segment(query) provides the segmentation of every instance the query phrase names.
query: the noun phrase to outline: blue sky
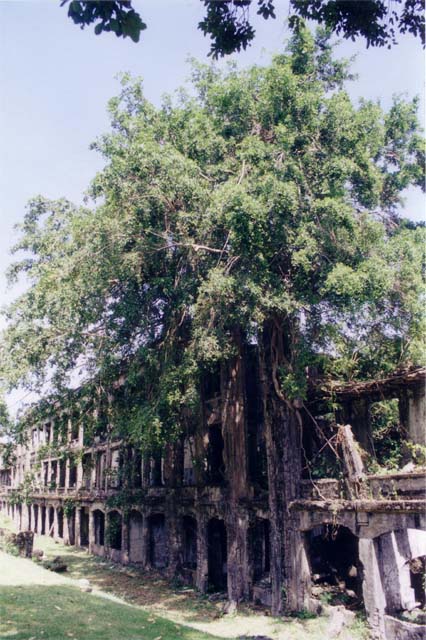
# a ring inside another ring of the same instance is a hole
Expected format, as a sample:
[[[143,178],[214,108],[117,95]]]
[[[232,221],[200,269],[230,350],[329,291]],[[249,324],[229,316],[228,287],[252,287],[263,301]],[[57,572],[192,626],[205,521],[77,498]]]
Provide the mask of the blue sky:
[[[68,19],[66,9],[59,7],[59,0],[0,0],[0,273],[0,305],[10,301],[14,293],[6,290],[4,272],[11,260],[9,249],[15,238],[13,226],[22,218],[27,200],[38,193],[53,198],[64,196],[79,204],[91,179],[102,166],[102,159],[88,147],[97,136],[108,130],[107,101],[118,92],[117,73],[124,70],[143,77],[146,96],[158,105],[162,94],[173,91],[185,81],[190,71],[186,62],[189,55],[205,60],[210,44],[196,26],[203,15],[201,0],[139,0],[134,3],[148,26],[139,44],[118,38],[113,34],[94,35],[92,26],[82,31]],[[339,48],[343,56],[359,55],[354,67],[360,78],[348,87],[352,97],[379,98],[386,109],[390,104],[393,94],[421,95],[421,117],[424,122],[424,58],[421,44],[408,35],[392,50],[366,49],[363,41],[345,43]],[[255,43],[250,49],[234,57],[240,65],[267,63],[271,53],[279,51],[289,32],[285,22],[288,11],[288,2],[277,0],[280,10],[276,21],[256,20],[257,32]],[[406,214],[415,220],[424,217],[424,203],[420,193],[410,192],[407,199]]]

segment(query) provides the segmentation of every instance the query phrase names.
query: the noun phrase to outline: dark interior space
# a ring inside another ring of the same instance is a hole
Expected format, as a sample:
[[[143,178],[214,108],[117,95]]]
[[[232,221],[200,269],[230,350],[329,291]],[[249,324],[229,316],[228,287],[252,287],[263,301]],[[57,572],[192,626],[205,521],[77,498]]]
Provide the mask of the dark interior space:
[[[336,428],[333,416],[326,413],[318,415],[318,409],[314,416],[308,406],[308,410],[303,410],[304,422],[308,427],[303,429],[302,438],[303,442],[302,457],[301,461],[302,465],[302,479],[338,478],[341,472],[341,468],[338,460],[334,452],[327,443],[327,441],[333,442],[336,435]],[[327,406],[322,406],[319,410],[327,411]]]
[[[223,484],[225,477],[225,469],[223,456],[224,442],[220,425],[214,425],[209,427],[208,436],[209,438],[207,450],[207,476],[209,484],[218,485]]]
[[[160,569],[166,567],[168,562],[167,543],[165,524],[165,519],[163,514],[154,514],[149,517],[149,559],[152,567]]]
[[[190,569],[195,569],[197,565],[197,521],[191,516],[183,516],[183,560],[184,566]]]
[[[80,420],[78,413],[74,412],[71,419],[71,440],[78,440],[79,436],[79,418]]]
[[[208,538],[208,585],[209,591],[222,591],[226,589],[227,585],[227,539],[226,528],[223,520],[214,518],[209,521],[207,534]]]
[[[142,456],[140,450],[135,450],[133,457],[133,486],[136,488],[140,488],[142,485]]]
[[[425,608],[426,604],[426,556],[419,556],[409,562],[410,568],[410,576],[411,586],[414,590],[416,602],[420,603],[420,608]]]
[[[48,535],[53,536],[54,522],[54,509],[53,507],[49,507],[48,516]]]
[[[82,485],[84,489],[89,490],[91,485],[92,458],[91,454],[85,454],[82,459]]]
[[[52,461],[51,464],[50,483],[53,486],[51,487],[56,487],[57,473],[57,461]]]
[[[58,508],[60,509],[57,509],[57,514],[58,532],[58,536],[59,538],[63,538],[64,526],[64,514],[63,509]]]
[[[162,467],[162,460],[161,453],[155,453],[151,459],[150,472],[150,486],[163,486]]]
[[[45,535],[46,531],[46,508],[45,506],[41,506],[41,535]]]
[[[75,527],[76,511],[74,507],[68,514],[67,516],[68,526],[68,532],[69,544],[74,546],[75,542]]]
[[[263,416],[262,397],[261,399],[257,349],[252,345],[246,347],[245,360],[246,358],[245,377],[245,406],[247,426],[248,462],[249,476],[251,481],[255,483],[260,487],[264,489],[268,488],[265,439],[264,438]]]
[[[112,549],[117,550],[121,550],[122,546],[122,518],[121,514],[117,511],[111,511],[108,515],[108,537],[109,545]]]
[[[100,546],[104,546],[105,542],[105,514],[100,510],[94,510],[93,515],[94,530],[95,544]]]
[[[361,567],[358,554],[358,539],[349,529],[343,526],[336,526],[327,524],[314,528],[306,534],[306,542],[313,583],[322,587],[330,593],[330,600],[347,604],[362,604],[361,573]]]
[[[77,483],[77,468],[76,464],[74,460],[70,460],[69,465],[69,486],[71,487],[75,487]]]
[[[89,511],[85,508],[80,508],[80,546],[88,546],[89,542]]]
[[[249,530],[253,568],[253,578],[254,582],[258,582],[268,576],[270,569],[270,525],[269,520],[262,518],[256,518]]]
[[[65,488],[66,468],[66,460],[60,460],[59,467],[59,485],[61,488]]]

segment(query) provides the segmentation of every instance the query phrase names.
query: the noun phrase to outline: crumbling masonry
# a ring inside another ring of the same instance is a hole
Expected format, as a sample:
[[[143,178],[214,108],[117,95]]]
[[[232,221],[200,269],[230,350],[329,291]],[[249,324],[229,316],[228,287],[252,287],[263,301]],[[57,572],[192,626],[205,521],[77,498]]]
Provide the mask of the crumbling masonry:
[[[336,585],[351,597],[363,602],[371,625],[382,639],[423,638],[421,626],[401,620],[400,613],[424,607],[424,572],[426,552],[425,468],[409,466],[399,472],[382,475],[366,475],[359,447],[370,452],[373,446],[370,419],[370,405],[379,400],[397,398],[406,440],[425,446],[425,369],[415,368],[380,381],[333,388],[333,399],[341,407],[337,422],[342,425],[330,441],[321,414],[326,394],[311,385],[310,400],[300,409],[302,436],[298,449],[284,452],[266,429],[259,388],[261,384],[255,358],[248,352],[241,363],[205,380],[202,424],[159,454],[145,457],[124,443],[108,440],[105,434],[86,442],[83,420],[69,419],[68,442],[55,441],[55,418],[32,427],[26,446],[16,446],[14,463],[0,468],[0,507],[14,519],[19,530],[30,530],[82,547],[120,563],[131,563],[196,586],[201,592],[226,590],[231,603],[252,599],[272,608],[273,614],[289,609],[318,610],[317,594],[321,584]],[[307,461],[318,459],[324,447],[340,457],[345,477],[313,479]],[[280,469],[300,455],[302,475],[294,478],[290,503],[279,499],[287,491]],[[15,499],[27,473],[33,473],[32,495],[25,500]],[[40,460],[38,453],[44,445],[57,442],[56,454]],[[229,390],[233,384],[240,390],[238,404]],[[75,453],[74,457],[60,455],[62,447]],[[317,436],[322,433],[328,444]]]

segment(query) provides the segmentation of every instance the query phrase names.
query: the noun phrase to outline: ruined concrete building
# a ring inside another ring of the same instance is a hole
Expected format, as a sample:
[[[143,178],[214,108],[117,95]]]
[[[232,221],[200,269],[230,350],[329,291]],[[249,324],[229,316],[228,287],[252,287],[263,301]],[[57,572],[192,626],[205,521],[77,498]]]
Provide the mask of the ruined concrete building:
[[[312,386],[309,399],[300,409],[301,447],[286,454],[301,458],[302,477],[294,479],[294,493],[280,516],[285,557],[277,542],[271,510],[271,498],[286,490],[278,473],[265,430],[255,358],[248,354],[244,368],[240,368],[244,402],[235,410],[239,412],[238,429],[223,431],[226,381],[214,376],[205,380],[202,423],[160,452],[146,457],[123,442],[111,440],[102,431],[88,443],[83,420],[70,416],[67,439],[58,442],[54,418],[31,428],[26,445],[17,445],[13,461],[0,469],[0,507],[15,519],[18,528],[48,535],[120,563],[133,563],[196,587],[200,592],[227,591],[231,602],[250,600],[272,607],[274,614],[289,607],[317,611],[322,588],[348,602],[365,606],[369,621],[380,638],[421,638],[424,629],[403,615],[425,607],[424,585],[426,548],[425,467],[410,463],[410,450],[425,451],[425,369],[415,368],[383,380],[320,391]],[[399,442],[402,459],[399,470],[373,474],[366,469],[362,450],[380,458],[370,421],[376,402],[393,402],[399,405],[399,433],[392,438]],[[288,566],[293,572],[294,593],[286,593]],[[339,410],[331,421],[326,402],[331,398]],[[21,494],[28,474],[32,474],[29,493]],[[56,442],[55,454],[45,445]]]

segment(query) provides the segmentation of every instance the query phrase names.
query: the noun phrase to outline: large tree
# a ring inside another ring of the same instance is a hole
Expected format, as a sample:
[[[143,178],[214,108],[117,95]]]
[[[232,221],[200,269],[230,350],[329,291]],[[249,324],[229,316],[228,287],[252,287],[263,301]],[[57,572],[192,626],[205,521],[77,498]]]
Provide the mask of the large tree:
[[[222,429],[239,428],[237,406],[241,406],[241,356],[245,345],[257,344],[268,464],[273,554],[273,611],[280,612],[284,587],[292,609],[305,597],[293,560],[299,536],[286,508],[297,495],[300,472],[300,410],[306,394],[306,366],[315,365],[334,380],[363,379],[420,361],[422,354],[422,261],[424,230],[399,220],[397,213],[402,191],[411,184],[423,185],[424,153],[416,119],[416,103],[397,99],[387,114],[374,102],[363,101],[355,108],[343,87],[349,73],[346,62],[335,61],[325,32],[315,37],[300,23],[286,53],[275,56],[269,66],[222,72],[212,67],[193,64],[193,91],[156,109],[144,98],[141,84],[124,76],[121,95],[110,102],[112,130],[94,145],[105,156],[106,166],[94,180],[90,191],[98,206],[77,208],[67,201],[50,201],[40,196],[29,203],[17,249],[25,254],[9,271],[12,278],[24,273],[29,287],[8,310],[9,325],[3,337],[1,359],[3,376],[13,385],[42,388],[46,381],[62,396],[78,368],[88,381],[86,389],[70,399],[97,401],[101,410],[116,412],[107,419],[130,443],[144,448],[170,440],[190,420],[197,420],[200,375],[220,363],[226,382]]]
[[[99,375],[136,358],[146,367],[166,371],[174,385],[172,370],[184,368],[192,380],[194,368],[233,354],[232,337],[235,326],[256,337],[265,322],[286,328],[287,353],[276,374],[287,390],[299,389],[299,375],[312,359],[341,377],[352,378],[378,374],[418,358],[421,333],[421,230],[401,222],[396,213],[402,190],[411,184],[422,185],[423,142],[417,132],[416,103],[397,99],[387,114],[374,102],[362,101],[356,109],[342,86],[348,76],[347,63],[333,60],[327,36],[320,32],[315,40],[302,25],[295,33],[287,54],[275,56],[270,66],[224,72],[194,64],[193,81],[196,97],[183,93],[177,105],[167,99],[158,110],[144,98],[141,84],[123,76],[123,93],[109,103],[113,129],[93,146],[105,156],[106,168],[92,181],[91,196],[100,203],[96,208],[76,208],[70,203],[37,197],[29,203],[16,249],[25,255],[10,268],[11,280],[23,273],[30,287],[7,311],[9,325],[3,340],[2,369],[9,383],[41,388],[48,378],[59,390],[76,368]],[[156,378],[156,394],[162,378]]]
[[[367,46],[390,46],[397,43],[398,34],[410,33],[421,40],[424,46],[425,37],[424,0],[394,0],[393,4],[385,0],[289,0],[290,18],[290,25],[295,26],[300,17],[313,20],[348,39],[364,38]],[[265,19],[275,18],[276,0],[203,0],[206,10],[206,15],[198,26],[212,41],[210,53],[214,58],[245,49],[255,37],[255,31],[250,16],[250,10],[254,4],[256,13]],[[119,37],[129,37],[137,43],[141,33],[147,26],[138,13],[133,9],[131,0],[61,0],[61,6],[68,4],[68,14],[72,20],[82,28],[95,23],[95,33],[112,32]]]

